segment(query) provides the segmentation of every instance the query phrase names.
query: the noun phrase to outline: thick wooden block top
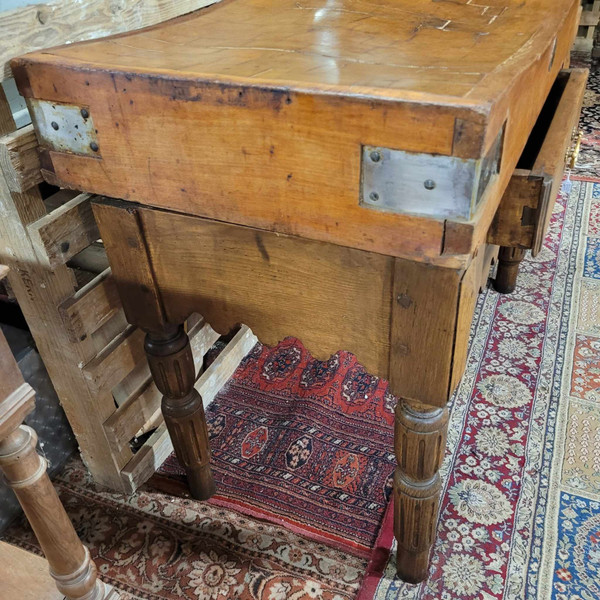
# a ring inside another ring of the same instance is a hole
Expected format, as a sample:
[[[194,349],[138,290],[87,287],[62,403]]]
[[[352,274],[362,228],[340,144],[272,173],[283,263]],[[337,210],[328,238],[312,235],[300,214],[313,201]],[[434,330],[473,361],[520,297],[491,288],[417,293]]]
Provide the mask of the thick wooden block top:
[[[138,32],[51,50],[34,56],[36,60],[47,60],[105,69],[154,74],[161,73],[198,80],[246,83],[250,85],[274,85],[307,90],[326,90],[340,94],[378,96],[388,98],[421,98],[440,103],[439,96],[449,96],[469,106],[480,103],[482,108],[507,91],[506,84],[528,66],[532,58],[552,43],[573,2],[569,0],[538,1],[506,0],[465,0],[451,1],[417,0],[236,0],[229,0],[198,13]]]
[[[470,253],[478,223],[487,226],[559,68],[565,63],[576,28],[578,0],[314,0],[226,0],[196,13],[140,31],[34,53],[12,62],[21,93],[29,98],[41,143],[49,150],[45,162],[46,177],[62,185],[213,218],[400,256],[414,256],[430,260],[466,248]],[[90,115],[71,136],[82,139],[80,146],[61,137],[65,115],[37,101],[84,108]],[[471,224],[454,238],[445,241],[446,221]],[[439,172],[459,169],[465,174],[443,181]],[[402,169],[421,179],[408,183]],[[48,126],[53,122],[60,127],[55,136]]]

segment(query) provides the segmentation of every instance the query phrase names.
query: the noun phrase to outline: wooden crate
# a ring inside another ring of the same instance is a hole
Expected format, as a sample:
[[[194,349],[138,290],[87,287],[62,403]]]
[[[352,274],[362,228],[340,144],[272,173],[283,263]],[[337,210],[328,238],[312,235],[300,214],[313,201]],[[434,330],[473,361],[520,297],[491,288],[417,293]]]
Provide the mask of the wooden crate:
[[[82,458],[98,483],[130,493],[148,478],[173,449],[160,412],[160,394],[152,382],[142,347],[143,332],[127,325],[91,210],[90,195],[64,190],[48,190],[40,175],[36,138],[30,124],[18,129],[5,94],[0,87],[0,260],[11,267],[10,282],[78,441]],[[64,43],[143,26],[210,4],[210,0],[138,0],[133,8],[106,0],[59,0],[2,13],[4,41],[0,41],[0,62],[4,79],[10,74],[7,63],[13,56],[44,46]],[[251,331],[243,326],[209,368],[200,375],[195,386],[207,404],[211,400],[257,340]],[[204,355],[219,336],[200,316],[194,316],[187,322],[196,366],[200,372]],[[152,432],[144,444],[137,443],[140,437]]]
[[[577,36],[573,46],[573,50],[589,52],[593,49],[595,35],[600,19],[600,0],[582,0],[582,11]]]

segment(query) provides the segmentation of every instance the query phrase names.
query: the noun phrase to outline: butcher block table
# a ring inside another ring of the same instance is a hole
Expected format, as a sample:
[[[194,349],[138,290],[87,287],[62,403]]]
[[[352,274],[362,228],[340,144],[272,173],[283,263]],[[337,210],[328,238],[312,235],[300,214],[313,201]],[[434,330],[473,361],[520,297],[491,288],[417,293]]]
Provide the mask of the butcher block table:
[[[389,380],[391,390],[399,399],[396,411],[395,527],[398,575],[411,583],[425,579],[436,526],[448,416],[447,403],[462,376],[475,300],[500,245],[497,288],[509,292],[525,249],[539,251],[572,142],[586,79],[584,70],[568,70],[569,51],[578,23],[579,0],[226,0],[207,9],[140,31],[33,53],[12,61],[18,88],[27,99],[41,147],[44,178],[52,184],[102,195],[93,208],[129,322],[147,331],[145,346],[154,381],[164,395],[162,409],[179,460],[185,467],[193,497],[204,500],[215,492],[202,399],[193,387],[196,376],[184,320],[197,311],[221,334],[243,321],[269,346],[289,335],[298,336],[317,358],[325,359],[340,348],[353,352],[369,371]]]

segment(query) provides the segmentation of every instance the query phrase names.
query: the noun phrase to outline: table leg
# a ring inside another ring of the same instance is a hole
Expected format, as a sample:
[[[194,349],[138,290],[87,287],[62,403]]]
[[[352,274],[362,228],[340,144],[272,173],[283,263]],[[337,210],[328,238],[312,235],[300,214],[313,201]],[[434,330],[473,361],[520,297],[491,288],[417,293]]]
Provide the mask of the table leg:
[[[396,407],[395,426],[395,452],[398,465],[395,473],[394,490],[394,532],[398,543],[397,560],[397,573],[406,582],[416,583],[424,580],[428,573],[430,551],[435,537],[441,487],[439,472],[445,450],[448,419],[448,409],[432,407],[400,399]]]
[[[524,258],[525,254],[525,250],[521,248],[506,247],[502,246],[499,252],[497,273],[494,282],[494,288],[499,292],[505,294],[511,293],[515,290],[520,264]]]
[[[71,600],[101,600],[109,597],[118,599],[118,595],[108,590],[97,577],[96,567],[87,548],[80,541],[46,472],[46,461],[36,453],[37,436],[34,430],[26,426],[19,426],[0,442],[0,464],[9,485],[14,491],[37,538],[49,564],[51,574],[59,591]]]
[[[202,398],[194,388],[195,380],[195,369],[189,339],[182,325],[178,326],[167,326],[160,332],[146,332],[145,349],[153,379],[163,396],[162,411],[179,462],[185,469],[191,494],[195,499],[206,500],[214,494],[215,486],[210,466],[210,449]]]

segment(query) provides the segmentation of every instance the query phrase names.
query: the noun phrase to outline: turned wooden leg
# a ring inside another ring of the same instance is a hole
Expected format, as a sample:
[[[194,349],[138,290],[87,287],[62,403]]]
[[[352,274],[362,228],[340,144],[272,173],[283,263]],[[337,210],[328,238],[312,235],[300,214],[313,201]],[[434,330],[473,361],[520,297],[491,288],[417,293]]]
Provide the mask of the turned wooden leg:
[[[58,590],[68,598],[74,600],[101,600],[108,597],[119,598],[114,591],[110,592],[96,576],[96,568],[87,548],[80,541],[46,472],[46,460],[36,453],[37,436],[34,430],[26,426],[19,426],[0,442],[0,464],[8,484],[14,491],[49,563],[51,575],[56,582]]]
[[[499,251],[497,273],[494,282],[494,288],[500,293],[506,294],[511,293],[515,290],[520,265],[525,255],[525,250],[521,248],[517,248],[502,246]]]
[[[202,500],[207,499],[215,493],[215,486],[210,466],[210,449],[202,399],[199,393],[194,389],[195,371],[189,339],[182,325],[165,328],[161,333],[148,332],[145,341],[145,347],[151,372],[155,383],[163,395],[162,412],[179,462],[185,468],[191,494],[194,498]]]
[[[398,543],[397,560],[397,570],[399,577],[408,582],[417,583],[427,578],[430,552],[435,536],[441,488],[439,471],[445,451],[448,414],[447,408],[436,408],[400,399],[396,407],[395,420],[395,452],[398,466],[395,473],[394,488],[394,532]]]

